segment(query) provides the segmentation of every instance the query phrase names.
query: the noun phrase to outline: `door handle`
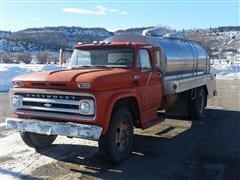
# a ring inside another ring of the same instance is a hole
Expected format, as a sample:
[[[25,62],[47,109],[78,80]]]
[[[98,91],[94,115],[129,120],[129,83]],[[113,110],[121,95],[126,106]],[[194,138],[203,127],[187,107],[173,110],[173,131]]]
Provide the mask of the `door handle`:
[[[139,75],[134,75],[133,80],[134,78],[134,83],[137,85],[141,84],[139,83],[140,77]]]
[[[134,80],[137,81],[135,80],[140,80],[140,76],[138,75],[134,75]]]

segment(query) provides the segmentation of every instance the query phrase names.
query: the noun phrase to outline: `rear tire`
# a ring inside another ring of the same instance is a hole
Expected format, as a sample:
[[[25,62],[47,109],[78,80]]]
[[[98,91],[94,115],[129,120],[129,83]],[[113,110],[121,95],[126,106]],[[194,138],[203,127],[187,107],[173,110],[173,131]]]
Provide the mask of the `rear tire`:
[[[44,148],[49,146],[53,143],[57,136],[55,135],[44,135],[35,133],[27,132],[21,132],[20,134],[22,139],[26,145],[27,145],[31,147],[36,149],[36,150]]]
[[[118,107],[112,116],[111,121],[108,132],[105,135],[101,136],[98,142],[99,146],[100,153],[102,154],[104,158],[111,162],[115,164],[119,163],[126,159],[130,153],[132,149],[133,139],[133,122],[131,114],[127,108],[123,107]]]
[[[206,104],[206,94],[203,88],[201,86],[199,89],[198,87],[196,94],[196,98],[194,100],[190,100],[189,113],[191,118],[196,120],[201,118],[201,116],[205,108]]]

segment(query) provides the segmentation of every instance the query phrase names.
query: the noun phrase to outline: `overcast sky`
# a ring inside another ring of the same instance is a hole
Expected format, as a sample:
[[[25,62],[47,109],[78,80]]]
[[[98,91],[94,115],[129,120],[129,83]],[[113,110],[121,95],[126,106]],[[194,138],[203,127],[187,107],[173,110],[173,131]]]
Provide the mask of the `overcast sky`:
[[[168,26],[174,29],[208,28],[212,27],[232,25],[234,26],[239,25],[239,11],[240,5],[239,0],[228,0],[224,1],[208,0],[201,1],[197,0],[186,0],[182,1],[172,0],[160,0],[140,1],[134,0],[124,1],[84,0],[41,0],[14,0],[1,0],[1,19],[0,30],[15,31],[26,28],[52,26],[70,26],[93,27],[103,27],[109,30],[124,29],[132,27],[153,26],[157,26],[161,25]]]

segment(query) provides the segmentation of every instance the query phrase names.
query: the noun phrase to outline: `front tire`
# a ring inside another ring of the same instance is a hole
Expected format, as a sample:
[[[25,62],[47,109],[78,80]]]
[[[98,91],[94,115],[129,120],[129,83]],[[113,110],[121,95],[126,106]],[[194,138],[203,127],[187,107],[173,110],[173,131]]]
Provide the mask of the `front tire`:
[[[31,147],[36,149],[37,150],[48,147],[49,146],[53,143],[57,136],[55,135],[46,135],[34,133],[28,132],[21,132],[20,134],[22,139],[26,145],[30,146]]]
[[[100,153],[104,156],[104,158],[115,164],[119,163],[126,159],[130,153],[132,149],[133,139],[133,122],[131,114],[127,108],[123,107],[118,107],[115,111],[112,116],[110,125],[107,134],[100,137],[99,141],[98,141]]]

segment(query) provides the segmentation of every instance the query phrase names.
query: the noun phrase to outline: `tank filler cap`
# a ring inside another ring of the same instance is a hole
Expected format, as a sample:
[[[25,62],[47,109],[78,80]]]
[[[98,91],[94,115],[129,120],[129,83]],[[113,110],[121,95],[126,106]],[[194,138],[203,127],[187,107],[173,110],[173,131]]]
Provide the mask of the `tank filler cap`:
[[[100,41],[99,44],[101,45],[105,44],[105,41]]]
[[[142,32],[142,35],[145,36],[150,36],[154,37],[152,36],[158,37],[162,37],[170,31],[170,30],[167,29],[162,27],[157,27],[155,28],[147,29]]]
[[[168,38],[174,38],[183,39],[187,39],[185,35],[181,32],[171,32],[173,33],[168,33],[163,36],[163,37]]]
[[[185,34],[179,31],[175,31],[162,27],[157,27],[155,28],[147,29],[142,32],[143,37],[144,36],[157,37],[170,38],[183,39],[187,39],[185,35],[183,35]]]

